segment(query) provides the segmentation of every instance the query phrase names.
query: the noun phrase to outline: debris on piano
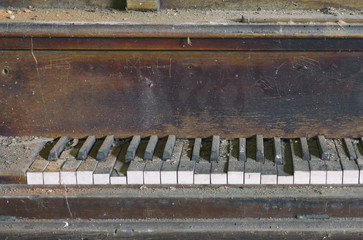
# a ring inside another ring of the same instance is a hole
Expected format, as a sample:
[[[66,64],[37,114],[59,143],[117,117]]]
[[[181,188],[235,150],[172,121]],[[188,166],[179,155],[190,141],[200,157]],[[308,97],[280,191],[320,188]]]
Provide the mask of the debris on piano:
[[[208,138],[180,139],[172,135],[160,138],[156,135],[146,138],[141,138],[137,136],[130,138],[116,138],[109,136],[97,139],[93,136],[80,139],[74,139],[62,137],[43,143],[42,148],[36,147],[30,160],[17,162],[17,169],[13,169],[14,176],[4,176],[5,167],[0,164],[0,181],[5,182],[8,177],[18,178],[20,183],[43,185],[90,185],[119,184],[138,185],[147,184],[158,185],[165,184],[204,185],[215,184],[226,185],[261,184],[265,185],[276,184],[363,184],[362,178],[363,162],[363,146],[360,138],[327,139],[322,136],[313,137],[308,139],[304,137],[295,139],[265,138],[260,134],[249,138],[222,138],[215,136]],[[11,163],[16,159],[7,159]]]

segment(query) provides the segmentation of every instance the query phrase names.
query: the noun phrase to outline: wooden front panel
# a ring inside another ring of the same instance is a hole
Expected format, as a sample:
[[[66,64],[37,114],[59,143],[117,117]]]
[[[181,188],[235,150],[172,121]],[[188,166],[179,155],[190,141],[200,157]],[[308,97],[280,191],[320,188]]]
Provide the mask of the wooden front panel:
[[[175,134],[179,137],[205,137],[216,134],[225,137],[235,137],[248,136],[260,133],[268,137],[277,136],[287,137],[310,136],[323,133],[328,137],[359,136],[363,135],[363,80],[362,62],[363,52],[293,52],[269,51],[265,52],[231,51],[75,51],[20,50],[18,51],[1,51],[0,65],[2,73],[0,75],[0,135],[32,135],[53,136],[66,135],[72,137],[91,135],[102,136],[112,134],[118,137],[126,137],[137,134],[142,136]]]

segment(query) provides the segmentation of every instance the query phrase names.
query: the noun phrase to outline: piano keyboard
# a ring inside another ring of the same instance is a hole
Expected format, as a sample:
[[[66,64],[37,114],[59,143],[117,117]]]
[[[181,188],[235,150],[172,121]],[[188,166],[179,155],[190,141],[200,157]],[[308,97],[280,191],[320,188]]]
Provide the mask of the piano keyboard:
[[[26,172],[27,184],[53,185],[57,184],[72,185],[89,185],[93,184],[102,185],[124,185],[195,184],[199,185],[218,184],[308,184],[363,184],[363,138],[357,139],[326,139],[323,135],[315,138],[281,139],[277,137],[266,139],[261,134],[250,138],[222,139],[218,136],[205,139],[198,138],[192,139],[178,139],[173,135],[163,138],[153,136],[146,138],[135,136],[129,139],[116,139],[112,136],[108,136],[102,139],[96,139],[93,135],[83,139],[71,139],[64,137],[48,142],[33,161]]]

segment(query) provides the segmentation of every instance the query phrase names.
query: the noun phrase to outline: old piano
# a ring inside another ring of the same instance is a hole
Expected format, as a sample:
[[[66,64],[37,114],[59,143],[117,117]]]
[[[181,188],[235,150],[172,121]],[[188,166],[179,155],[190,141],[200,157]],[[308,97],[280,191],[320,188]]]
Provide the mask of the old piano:
[[[247,238],[362,239],[363,221],[363,2],[352,0],[291,1],[235,0],[150,0],[104,1],[32,0],[28,1],[0,0],[0,235],[2,239],[34,239],[193,238]]]

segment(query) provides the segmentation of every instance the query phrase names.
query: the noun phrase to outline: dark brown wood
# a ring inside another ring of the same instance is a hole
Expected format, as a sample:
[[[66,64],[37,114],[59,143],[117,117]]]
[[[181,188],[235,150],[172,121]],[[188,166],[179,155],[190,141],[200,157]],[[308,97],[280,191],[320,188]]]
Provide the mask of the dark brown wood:
[[[44,187],[40,188],[26,186],[14,188],[18,191],[13,191],[14,186],[2,187],[0,215],[17,218],[46,219],[80,218],[85,219],[144,219],[153,218],[157,219],[166,218],[289,218],[311,215],[315,216],[326,215],[330,217],[363,217],[362,193],[360,187],[336,187],[330,188],[315,186],[313,190],[310,186],[292,186],[288,188],[281,186],[260,187],[256,186],[252,188],[245,187],[241,189],[237,187],[221,188],[202,188],[194,187],[190,188],[183,186],[171,189],[167,188],[154,188],[150,185],[147,189],[119,187],[66,187],[62,186],[49,188]]]
[[[0,68],[2,69],[0,95],[1,104],[0,127],[0,135],[32,135],[82,137],[86,135],[125,137],[136,135],[146,136],[155,135],[163,136],[171,134],[181,137],[207,137],[213,135],[224,137],[245,137],[260,133],[267,137],[279,136],[286,137],[314,136],[321,133],[327,137],[358,137],[363,134],[362,77],[362,52],[342,52],[328,51],[324,52],[278,51],[255,52],[240,51],[60,51],[21,50],[17,51],[1,51]]]
[[[363,38],[349,39],[339,38],[325,39],[305,38],[307,39],[275,38],[275,39],[259,38],[190,38],[191,44],[188,44],[187,37],[167,38],[135,38],[131,39],[125,38],[74,38],[64,37],[51,39],[42,37],[26,38],[6,37],[8,38],[0,38],[0,48],[4,50],[17,50],[21,49],[26,50],[57,50],[61,49],[78,50],[177,50],[181,51],[200,50],[214,50],[237,51],[302,51],[359,51],[363,50]]]

